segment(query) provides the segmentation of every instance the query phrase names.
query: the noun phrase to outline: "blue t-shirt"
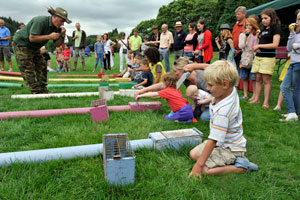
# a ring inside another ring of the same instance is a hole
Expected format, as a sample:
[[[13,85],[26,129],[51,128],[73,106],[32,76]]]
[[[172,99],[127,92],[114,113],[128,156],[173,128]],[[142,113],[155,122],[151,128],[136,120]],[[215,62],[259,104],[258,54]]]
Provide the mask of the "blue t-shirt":
[[[104,52],[104,43],[100,42],[96,42],[94,45],[94,49],[95,53],[100,54],[104,54],[105,50]]]
[[[0,38],[6,38],[7,36],[11,36],[10,30],[6,27],[2,27],[1,29],[0,27]],[[4,40],[6,41],[0,41],[0,45],[9,45],[9,40]]]
[[[153,74],[150,72],[142,72],[142,81],[147,80],[147,83],[144,85],[142,86],[146,87],[151,86],[153,83]]]

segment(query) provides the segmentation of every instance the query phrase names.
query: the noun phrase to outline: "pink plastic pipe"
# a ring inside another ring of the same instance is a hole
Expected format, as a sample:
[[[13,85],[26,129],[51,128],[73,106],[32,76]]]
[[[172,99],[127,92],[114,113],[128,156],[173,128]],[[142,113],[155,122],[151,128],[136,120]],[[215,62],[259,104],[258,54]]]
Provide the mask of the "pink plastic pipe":
[[[92,109],[96,107],[87,107],[83,108],[79,108],[59,109],[42,110],[26,111],[6,112],[0,112],[0,120],[12,118],[27,117],[40,117],[53,116],[65,114],[86,114],[90,113],[91,108]],[[108,111],[143,111],[151,109],[152,110],[160,110],[162,105],[160,102],[142,102],[138,103],[134,102],[129,102],[129,105],[113,106],[109,106],[107,107]]]
[[[41,110],[29,111],[25,111],[7,112],[1,112],[0,115],[0,120],[5,119],[11,118],[28,117],[40,117],[53,116],[65,114],[88,114],[90,111],[91,107],[87,107],[85,108],[78,108],[60,109]]]
[[[128,105],[124,105],[122,106],[108,106],[108,111],[126,111],[130,110],[130,106]]]

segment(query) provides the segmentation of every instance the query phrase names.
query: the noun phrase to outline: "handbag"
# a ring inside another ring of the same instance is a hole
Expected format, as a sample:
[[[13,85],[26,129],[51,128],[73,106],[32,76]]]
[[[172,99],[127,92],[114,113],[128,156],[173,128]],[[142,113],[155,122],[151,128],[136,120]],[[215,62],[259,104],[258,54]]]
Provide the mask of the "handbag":
[[[123,49],[122,52],[123,54],[127,54],[127,49]]]
[[[253,66],[252,65],[254,59],[255,53],[252,51],[243,51],[241,58],[240,67],[241,69],[242,67],[245,68],[249,69]],[[251,50],[254,46],[256,38],[256,36],[253,36],[253,38],[251,48]]]
[[[128,50],[130,50],[130,48],[121,40],[123,39],[119,40],[125,45],[127,49],[123,49],[122,52],[123,54],[127,54]]]
[[[234,59],[235,51],[235,49],[231,49],[228,54],[227,61],[228,61],[234,65],[236,68],[236,63]]]

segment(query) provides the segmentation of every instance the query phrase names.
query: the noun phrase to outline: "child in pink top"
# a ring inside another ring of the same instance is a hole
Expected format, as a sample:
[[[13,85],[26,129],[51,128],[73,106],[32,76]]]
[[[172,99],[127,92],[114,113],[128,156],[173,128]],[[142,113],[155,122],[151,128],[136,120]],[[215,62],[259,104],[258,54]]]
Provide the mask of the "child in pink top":
[[[65,72],[70,72],[71,70],[71,51],[68,46],[68,44],[64,44],[64,49],[62,53],[62,55],[64,56],[64,60],[63,67],[64,65]]]

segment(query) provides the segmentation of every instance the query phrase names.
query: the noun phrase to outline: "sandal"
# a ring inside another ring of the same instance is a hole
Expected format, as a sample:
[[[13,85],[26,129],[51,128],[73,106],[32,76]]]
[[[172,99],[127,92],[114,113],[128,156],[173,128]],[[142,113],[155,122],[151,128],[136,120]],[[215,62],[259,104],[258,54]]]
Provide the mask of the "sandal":
[[[262,105],[263,110],[264,109],[267,109],[271,106],[267,105]]]

